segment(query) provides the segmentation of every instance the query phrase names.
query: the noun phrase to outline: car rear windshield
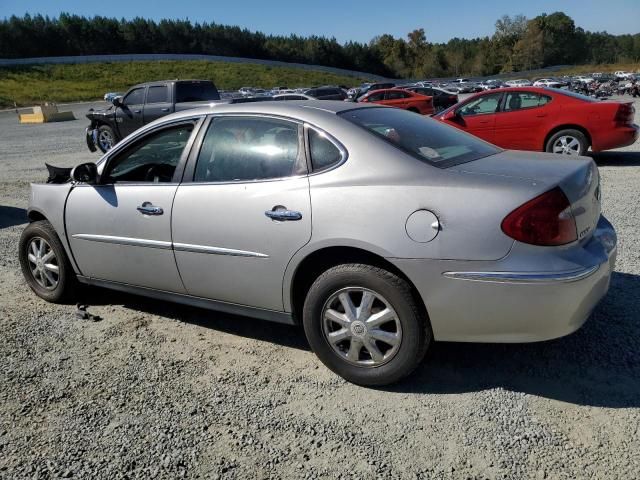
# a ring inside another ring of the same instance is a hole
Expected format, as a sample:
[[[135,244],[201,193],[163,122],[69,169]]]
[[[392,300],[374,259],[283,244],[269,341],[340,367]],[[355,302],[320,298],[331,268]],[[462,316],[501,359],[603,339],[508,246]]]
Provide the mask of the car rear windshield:
[[[464,163],[495,154],[502,151],[496,147],[454,128],[412,112],[393,108],[377,107],[348,110],[338,114],[344,118],[419,160],[440,168],[445,168]]]
[[[176,84],[176,103],[203,101],[215,100],[219,100],[220,96],[215,86],[209,82],[181,82]]]
[[[592,97],[568,90],[554,89],[553,92],[559,94],[567,96],[581,100],[591,102],[599,102],[600,101]]]

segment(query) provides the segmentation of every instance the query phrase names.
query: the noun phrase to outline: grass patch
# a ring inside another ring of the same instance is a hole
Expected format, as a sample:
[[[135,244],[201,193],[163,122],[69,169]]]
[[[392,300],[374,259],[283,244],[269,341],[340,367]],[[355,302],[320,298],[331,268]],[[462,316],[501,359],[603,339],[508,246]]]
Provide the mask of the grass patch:
[[[83,101],[100,99],[108,91],[125,91],[134,84],[156,80],[175,79],[205,79],[212,80],[218,88],[228,90],[248,86],[268,88],[279,85],[285,85],[291,88],[318,85],[353,85],[368,80],[362,77],[354,77],[292,67],[280,67],[246,63],[211,62],[204,60],[195,61],[146,61],[80,64],[66,65],[41,65],[6,67],[0,69],[0,106],[11,107],[15,101],[20,106],[39,104],[45,102],[64,102]]]
[[[589,64],[572,66],[567,68],[556,71],[550,74],[552,76],[569,75],[590,74],[598,72],[605,73],[613,73],[617,71],[636,72],[640,71],[640,63],[620,63],[616,64]]]

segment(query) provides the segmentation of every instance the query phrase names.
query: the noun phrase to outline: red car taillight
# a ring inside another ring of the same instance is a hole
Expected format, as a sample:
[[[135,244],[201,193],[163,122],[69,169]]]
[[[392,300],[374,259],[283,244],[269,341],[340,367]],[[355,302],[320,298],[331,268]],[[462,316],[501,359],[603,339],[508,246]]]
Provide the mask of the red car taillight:
[[[529,244],[545,246],[556,246],[566,244],[577,240],[577,232],[575,220],[571,210],[570,204],[566,196],[560,188],[557,187],[527,202],[510,213],[502,222],[501,227],[504,233],[515,240]]]
[[[614,120],[617,124],[627,125],[633,124],[635,112],[635,108],[630,104],[620,104],[617,110]]]

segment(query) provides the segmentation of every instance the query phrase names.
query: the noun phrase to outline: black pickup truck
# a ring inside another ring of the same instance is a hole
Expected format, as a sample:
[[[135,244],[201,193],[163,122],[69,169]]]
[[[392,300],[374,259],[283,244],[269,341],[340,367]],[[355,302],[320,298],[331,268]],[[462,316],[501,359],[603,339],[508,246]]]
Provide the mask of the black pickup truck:
[[[91,122],[86,131],[86,139],[88,147],[92,152],[99,149],[104,153],[132,132],[156,119],[174,112],[205,105],[221,102],[219,93],[213,82],[204,80],[172,80],[144,83],[131,87],[124,96],[115,96],[112,101],[113,105],[103,110],[89,110],[87,117]]]

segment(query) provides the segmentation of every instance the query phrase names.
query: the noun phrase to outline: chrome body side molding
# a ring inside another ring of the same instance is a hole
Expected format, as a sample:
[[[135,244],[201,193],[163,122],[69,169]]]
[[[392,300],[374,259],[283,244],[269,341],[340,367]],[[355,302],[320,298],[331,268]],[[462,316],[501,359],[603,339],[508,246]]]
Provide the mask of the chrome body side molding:
[[[263,258],[268,258],[269,256],[263,253],[226,248],[192,244],[178,243],[172,243],[167,241],[163,241],[126,237],[89,234],[74,234],[73,238],[91,241],[116,244],[154,248],[173,249],[179,251],[223,255]]]
[[[549,283],[567,283],[581,280],[592,275],[599,269],[600,265],[596,265],[587,268],[564,272],[550,273],[520,272],[443,272],[442,275],[448,278],[476,281],[503,283],[542,284]]]
[[[290,313],[271,310],[267,310],[236,304],[217,301],[199,297],[136,286],[122,283],[86,277],[82,276],[78,276],[78,280],[82,283],[138,295],[165,301],[170,301],[191,306],[237,315],[244,316],[290,325],[296,325]]]
[[[172,248],[171,242],[165,241],[143,239],[128,237],[113,236],[92,234],[73,234],[72,237],[74,238],[91,241],[106,243],[155,248],[168,249]]]
[[[225,248],[201,245],[180,243],[174,243],[173,246],[174,250],[179,251],[198,253],[238,256],[247,257],[268,258],[269,256],[263,253]]]

